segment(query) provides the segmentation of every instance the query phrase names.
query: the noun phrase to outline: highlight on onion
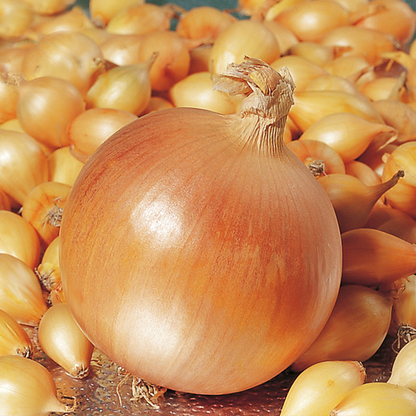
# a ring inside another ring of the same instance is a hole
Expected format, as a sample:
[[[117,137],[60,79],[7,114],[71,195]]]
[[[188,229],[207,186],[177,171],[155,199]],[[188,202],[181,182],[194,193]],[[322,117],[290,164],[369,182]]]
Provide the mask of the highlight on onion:
[[[286,68],[278,72],[259,59],[247,58],[240,64],[231,64],[224,75],[217,76],[214,81],[215,88],[230,93],[247,95],[238,114],[224,115],[201,109],[176,108],[153,112],[125,126],[102,144],[89,159],[75,182],[65,205],[60,234],[61,273],[66,300],[75,319],[84,333],[96,347],[128,372],[153,384],[180,391],[204,394],[225,394],[244,390],[265,382],[284,370],[312,344],[329,318],[338,294],[341,271],[341,239],[334,210],[323,189],[305,166],[284,144],[283,136],[287,115],[293,103],[293,81]]]

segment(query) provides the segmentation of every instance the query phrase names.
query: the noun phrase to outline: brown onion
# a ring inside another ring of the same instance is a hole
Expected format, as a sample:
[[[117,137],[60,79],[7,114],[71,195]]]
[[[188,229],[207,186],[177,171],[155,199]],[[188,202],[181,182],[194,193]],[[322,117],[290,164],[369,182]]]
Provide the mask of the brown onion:
[[[151,383],[176,390],[209,394],[221,394],[240,391],[262,383],[283,370],[311,344],[328,319],[338,292],[341,261],[339,231],[331,204],[316,180],[283,142],[283,130],[292,99],[293,83],[288,71],[276,72],[261,60],[247,58],[241,65],[231,64],[226,75],[216,77],[215,88],[234,94],[247,93],[239,114],[224,115],[194,108],[175,108],[151,113],[121,129],[102,145],[89,159],[73,187],[65,207],[61,229],[61,273],[67,302],[78,324],[97,348],[129,372]]]
[[[291,369],[297,372],[302,371],[316,363],[331,360],[342,360],[365,361],[376,353],[387,335],[390,323],[392,306],[391,298],[373,289],[360,285],[343,285],[340,289],[337,301],[330,317],[322,331],[308,350],[291,365]]]
[[[416,246],[400,238],[376,229],[366,228],[361,228],[348,231],[342,234],[343,250],[343,265],[342,282],[346,284],[359,284],[376,287],[381,283],[392,282],[408,276],[416,271]]]

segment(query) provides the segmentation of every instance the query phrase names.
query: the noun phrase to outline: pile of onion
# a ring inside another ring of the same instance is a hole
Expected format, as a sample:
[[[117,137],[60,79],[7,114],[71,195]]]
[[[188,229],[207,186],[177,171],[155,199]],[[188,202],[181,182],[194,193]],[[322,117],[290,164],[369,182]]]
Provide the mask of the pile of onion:
[[[60,232],[62,281],[67,302],[80,327],[95,346],[127,371],[154,384],[179,391],[203,394],[225,394],[244,390],[265,382],[284,370],[308,348],[323,328],[334,306],[340,285],[341,265],[341,239],[336,216],[326,193],[302,162],[284,145],[283,136],[287,115],[293,103],[293,81],[287,69],[276,71],[259,59],[246,58],[242,64],[229,64],[226,73],[214,78],[214,88],[233,94],[246,94],[238,114],[224,115],[201,109],[179,108],[158,111],[142,117],[119,130],[90,157],[74,184],[65,205]]]

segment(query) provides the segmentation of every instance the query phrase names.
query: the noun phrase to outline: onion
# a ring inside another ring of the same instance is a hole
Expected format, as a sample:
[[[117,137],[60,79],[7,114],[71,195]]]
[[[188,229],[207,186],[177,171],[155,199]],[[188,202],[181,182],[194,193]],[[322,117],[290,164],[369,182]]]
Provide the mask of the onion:
[[[151,68],[157,58],[157,53],[154,53],[147,61],[132,65],[117,66],[112,68],[100,75],[88,91],[86,95],[86,103],[87,109],[94,108],[106,108],[117,109],[139,115],[145,110],[149,102],[152,90],[150,78],[150,74]]]
[[[0,123],[3,123],[16,117],[18,97],[19,94],[18,87],[11,77],[6,74],[8,73],[0,73],[0,99],[2,103],[0,110]]]
[[[48,308],[44,300],[39,280],[32,269],[18,258],[8,254],[0,253],[0,309],[5,311],[17,321],[23,325],[36,326],[39,324],[41,318]]]
[[[340,236],[333,208],[321,187],[303,164],[283,143],[285,121],[292,102],[293,83],[288,71],[276,72],[261,60],[247,58],[241,65],[231,64],[226,75],[216,77],[215,88],[234,94],[247,93],[239,114],[223,115],[195,108],[175,108],[151,113],[119,130],[91,156],[74,185],[66,204],[61,227],[61,271],[64,290],[69,307],[80,327],[96,347],[128,372],[153,384],[180,391],[208,394],[223,394],[244,390],[266,381],[285,369],[312,343],[330,315],[339,289],[341,262]]]
[[[56,304],[49,308],[43,316],[40,322],[38,332],[38,337],[41,348],[48,356],[70,374],[73,378],[83,379],[88,375],[89,371],[91,358],[94,348],[82,332],[76,323],[66,303]]]
[[[28,334],[20,324],[16,320],[3,310],[0,310],[0,356],[7,355],[17,355],[28,358],[31,358],[33,353],[33,344]]]
[[[346,163],[345,166],[345,173],[346,173],[357,178],[366,185],[371,186],[380,184],[381,180],[380,178],[373,169],[364,163],[357,160],[353,160]],[[385,198],[380,198],[383,199]]]
[[[17,104],[17,117],[21,125],[28,135],[34,138],[41,143],[53,148],[69,145],[69,141],[67,133],[67,129],[69,125],[75,117],[84,111],[85,107],[83,98],[79,90],[70,82],[63,79],[50,76],[44,76],[32,80],[19,86],[19,98]],[[59,94],[55,93],[59,90]],[[44,128],[47,124],[48,128]]]
[[[325,361],[313,365],[303,371],[295,380],[288,392],[281,410],[280,416],[291,416],[303,414],[308,414],[308,416],[319,416],[326,415],[350,392],[356,387],[364,383],[366,372],[362,364],[356,361]]]
[[[139,62],[139,50],[144,36],[134,34],[126,35],[115,35],[113,34],[106,39],[100,44],[100,48],[103,54],[103,56],[107,61],[120,66],[138,64]]]
[[[21,211],[22,216],[37,232],[43,250],[58,236],[60,227],[63,209],[71,187],[70,185],[58,182],[46,181],[33,189],[28,195],[23,203]]]
[[[221,33],[235,22],[236,18],[229,13],[213,7],[203,6],[195,7],[181,15],[176,28],[176,32],[181,36],[186,38],[199,40],[204,43],[212,43]]]
[[[416,392],[416,369],[414,357],[416,353],[416,338],[407,343],[399,350],[398,354],[395,358],[392,367],[390,376],[386,383],[397,385],[408,388],[415,392]]]
[[[0,161],[2,168],[0,172],[0,188],[4,191],[20,204],[22,204],[28,193],[37,185],[47,180],[48,176],[48,171],[47,160],[40,144],[34,139],[28,135],[20,132],[0,129]]]
[[[361,117],[368,121],[383,124],[383,120],[380,115],[375,109],[370,101],[366,98],[342,91],[331,91],[307,90],[303,91],[295,92],[295,103],[290,112],[290,117],[298,127],[303,132],[314,123],[325,116],[335,113],[350,113]]]
[[[356,388],[350,393],[331,411],[330,416],[366,416],[370,415],[387,416],[394,416],[398,415],[405,416],[413,416],[416,411],[416,393],[409,389],[401,386],[396,386],[389,383],[379,382],[366,383]]]
[[[0,210],[0,252],[9,254],[20,259],[32,269],[37,266],[40,256],[40,242],[36,232],[32,225],[31,225],[19,215],[10,211]]]
[[[95,76],[104,70],[104,60],[99,45],[87,36],[80,32],[74,31],[60,31],[44,36],[28,50],[23,59],[22,66],[22,70],[26,78],[30,80],[44,76],[49,76],[58,77],[68,81],[75,85],[84,96],[92,84]]]
[[[76,178],[83,167],[84,163],[77,159],[71,154],[69,146],[65,146],[57,149],[47,156],[47,161],[49,169],[49,181],[58,182],[72,186]]]
[[[315,79],[322,76],[328,74],[323,68],[309,60],[300,56],[292,55],[287,55],[279,58],[271,63],[271,65],[274,69],[278,70],[283,67],[288,67],[292,75],[296,86],[296,90],[299,91],[305,90],[309,83]]]
[[[410,5],[405,0],[371,0],[372,6],[379,7],[380,11],[371,15],[365,17],[356,23],[357,26],[371,29],[375,31],[379,31],[391,35],[403,46],[412,40],[416,29],[416,14]]]
[[[164,91],[170,89],[174,84],[187,76],[189,72],[190,60],[190,50],[193,46],[186,39],[179,36],[176,32],[170,31],[156,31],[143,36],[141,44],[139,48],[139,62],[149,61],[156,52],[158,54],[156,59],[150,69],[150,79],[152,90],[157,91]]]
[[[68,134],[71,144],[71,153],[79,160],[85,162],[88,158],[105,140],[122,127],[138,118],[133,112],[111,108],[91,108],[78,115],[73,121],[69,127]]]
[[[416,219],[416,141],[410,141],[399,146],[390,154],[386,160],[383,171],[383,179],[387,177],[395,169],[403,170],[406,173],[404,177],[397,186],[397,189],[391,189],[386,194],[386,200],[389,205],[393,207],[401,210]]]
[[[2,0],[0,3],[0,39],[5,40],[5,39],[12,40],[24,36],[26,31],[28,30],[33,19],[34,12],[28,4],[28,1],[22,0]]]
[[[48,291],[56,290],[61,292],[62,288],[62,284],[59,261],[59,253],[60,239],[59,234],[48,246],[45,250],[41,262],[35,270],[38,277],[44,288]]]
[[[317,178],[335,173],[341,174],[345,174],[345,165],[342,159],[335,150],[325,143],[314,140],[295,140],[287,144],[288,148],[293,151],[300,160],[306,165],[313,175]]]
[[[292,364],[290,368],[294,371],[299,372],[319,362],[339,360],[365,361],[374,355],[380,347],[387,335],[390,323],[392,304],[391,298],[385,294],[361,285],[345,285],[340,287],[338,298],[331,315],[324,328],[307,351]]]
[[[34,28],[36,32],[45,35],[61,31],[83,31],[87,29],[92,29],[95,27],[91,20],[86,13],[81,7],[75,6],[73,8],[53,17],[52,19],[48,19],[43,22],[39,24]]]
[[[94,22],[98,26],[105,26],[110,20],[114,16],[124,8],[139,4],[143,4],[146,0],[89,0],[89,11]]]
[[[73,412],[73,407],[65,405],[58,400],[56,386],[52,377],[48,370],[41,364],[30,359],[18,356],[2,356],[0,359],[0,394],[2,398],[0,405],[0,414],[7,415],[46,416],[53,412],[62,413]]]
[[[348,231],[342,234],[343,250],[343,265],[342,282],[346,284],[359,284],[376,287],[381,283],[392,282],[408,276],[416,271],[416,246],[400,238],[376,229],[363,228]]]
[[[151,32],[159,30],[169,30],[171,25],[171,21],[175,14],[175,10],[174,7],[168,4],[161,6],[149,3],[144,3],[142,4],[137,4],[124,8],[111,18],[107,24],[106,28],[107,32],[117,34],[129,34],[144,35]]]
[[[352,161],[361,156],[370,144],[377,136],[381,136],[387,140],[396,138],[398,133],[396,129],[383,123],[370,122],[355,114],[345,112],[329,114],[316,121],[300,136],[300,140],[312,140],[321,141],[332,147],[341,157],[345,163]]]
[[[278,42],[273,32],[266,25],[259,21],[253,20],[239,20],[233,24],[219,35],[214,42],[211,53],[212,71],[215,74],[220,74],[224,72],[228,64],[232,63],[241,63],[246,55],[261,59],[269,64],[280,57],[280,51]],[[257,36],[252,36],[254,32]]]
[[[29,4],[33,10],[35,12],[42,15],[54,15],[61,12],[65,10],[76,2],[76,0],[45,0],[41,1],[35,0],[24,0]]]
[[[413,244],[416,244],[416,220],[409,215],[399,210],[383,204],[377,204],[373,209],[369,218],[366,224],[366,228],[375,228],[403,239]]]
[[[211,74],[208,72],[199,72],[197,73],[188,75],[188,76],[174,85],[169,91],[169,98],[175,107],[191,107],[211,110],[223,114],[231,114],[236,112],[237,106],[235,100],[227,94],[221,91],[213,90],[213,82]]]
[[[389,332],[392,335],[397,337],[396,341],[398,346],[403,342],[409,342],[410,337],[414,336],[416,329],[416,275],[413,274],[402,280],[398,283],[398,289],[393,301],[392,317]],[[397,381],[401,378],[405,378],[405,374],[402,373],[404,369],[400,369],[396,375],[394,370],[392,373],[392,381],[395,384],[402,384]],[[416,391],[416,382],[414,385]],[[396,378],[396,382],[393,381]]]
[[[349,47],[350,49],[344,52],[343,56],[357,56],[365,59],[370,64],[374,66],[383,62],[382,53],[392,51],[397,48],[397,41],[390,35],[381,32],[366,28],[357,26],[347,26],[338,27],[327,32],[320,41],[322,45],[336,47],[334,46]]]

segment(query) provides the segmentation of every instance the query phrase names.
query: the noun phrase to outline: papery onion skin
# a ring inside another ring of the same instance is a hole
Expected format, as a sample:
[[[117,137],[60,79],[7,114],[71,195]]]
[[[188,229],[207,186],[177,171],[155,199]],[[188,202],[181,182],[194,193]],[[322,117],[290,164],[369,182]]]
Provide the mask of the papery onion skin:
[[[181,108],[158,111],[143,117],[123,128],[103,144],[89,159],[73,187],[65,208],[61,230],[61,271],[66,299],[78,324],[96,347],[123,368],[149,382],[179,391],[206,394],[222,394],[241,391],[262,383],[284,370],[311,344],[328,319],[338,292],[340,280],[340,236],[333,208],[319,184],[302,163],[283,144],[282,137],[287,103],[281,103],[282,113],[269,118],[254,114],[255,94],[246,98],[245,113],[225,116],[205,110]],[[269,125],[269,129],[261,140],[257,134]]]

